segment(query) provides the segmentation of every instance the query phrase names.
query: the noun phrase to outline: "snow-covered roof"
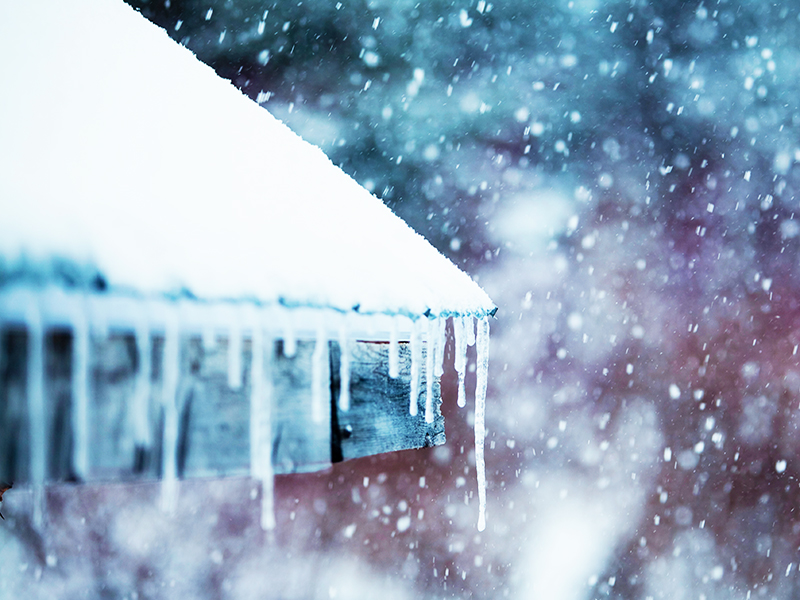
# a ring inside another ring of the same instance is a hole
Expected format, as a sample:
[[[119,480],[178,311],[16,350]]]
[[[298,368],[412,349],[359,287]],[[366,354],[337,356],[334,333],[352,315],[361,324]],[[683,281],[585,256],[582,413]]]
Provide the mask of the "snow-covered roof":
[[[409,316],[488,315],[495,306],[479,286],[323,154],[226,81],[120,0],[28,0],[0,4],[0,284],[12,277],[50,279],[64,271],[80,287],[85,281],[101,280],[108,291],[137,298],[187,297],[202,300],[252,300],[257,303]]]

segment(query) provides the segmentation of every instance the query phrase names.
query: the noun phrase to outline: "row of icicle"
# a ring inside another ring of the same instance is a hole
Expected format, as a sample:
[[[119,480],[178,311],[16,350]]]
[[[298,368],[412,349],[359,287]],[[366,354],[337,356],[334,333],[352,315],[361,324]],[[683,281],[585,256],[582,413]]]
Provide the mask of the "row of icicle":
[[[292,328],[288,326],[281,336],[269,335],[263,327],[251,327],[250,334],[252,348],[250,417],[251,476],[262,483],[262,528],[274,529],[271,411],[272,382],[269,376],[271,355],[266,342],[283,339],[283,355],[291,358],[296,352],[297,338]],[[453,316],[451,320],[455,339],[454,366],[458,376],[458,407],[466,406],[465,378],[467,369],[467,346],[476,346],[475,437],[475,455],[479,501],[478,531],[485,529],[486,486],[484,452],[485,424],[485,403],[488,375],[489,317],[477,319],[477,335],[474,317]],[[164,416],[162,466],[162,508],[170,513],[175,510],[178,492],[177,463],[179,420],[177,399],[180,369],[180,322],[177,310],[164,311],[164,339],[162,393]],[[40,309],[34,301],[26,306],[24,320],[29,335],[27,392],[31,445],[31,481],[36,495],[43,499],[42,486],[45,480],[46,448],[44,382],[44,341],[45,327]],[[84,310],[76,310],[71,323],[73,333],[72,388],[73,463],[76,474],[82,478],[89,470],[88,434],[88,410],[91,325]],[[428,349],[424,366],[426,386],[425,421],[433,423],[433,380],[442,375],[446,333],[446,317],[414,320],[409,340],[411,353],[409,414],[417,416],[422,367],[423,334]],[[151,373],[151,347],[148,323],[140,318],[134,327],[139,368],[136,375],[133,407],[133,428],[135,442],[147,448],[152,442],[148,419]],[[312,419],[319,423],[324,417],[328,382],[324,380],[327,330],[321,326],[317,329],[312,361]],[[234,390],[242,387],[242,319],[228,327],[228,384]],[[339,409],[349,411],[350,354],[348,350],[351,338],[344,323],[338,330],[338,341],[341,348]],[[395,318],[389,334],[389,377],[399,377],[398,325]],[[212,349],[216,344],[215,330],[207,328],[202,335],[203,347]],[[34,522],[41,523],[42,502],[34,501]]]

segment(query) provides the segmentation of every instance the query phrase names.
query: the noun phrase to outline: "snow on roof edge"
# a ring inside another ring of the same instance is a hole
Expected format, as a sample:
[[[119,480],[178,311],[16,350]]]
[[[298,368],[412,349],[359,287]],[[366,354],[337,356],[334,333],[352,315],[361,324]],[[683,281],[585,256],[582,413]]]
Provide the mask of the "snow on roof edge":
[[[357,306],[363,313],[423,315],[491,315],[497,309],[482,289],[418,233],[329,160],[321,150],[305,141],[172,40],[129,6],[104,0],[87,0],[75,8],[53,0],[39,0],[0,8],[8,28],[0,38],[2,56],[25,56],[27,61],[0,61],[0,78],[10,84],[0,94],[0,130],[10,134],[0,156],[0,202],[6,216],[0,230],[0,278],[15,272],[54,260],[90,265],[107,283],[110,291],[148,297],[173,297],[187,290],[201,301],[256,298],[259,303],[327,307],[346,312]],[[312,165],[323,181],[315,181],[299,171],[288,177],[285,169]],[[36,44],[50,28],[59,51]],[[279,237],[292,226],[306,238]],[[157,121],[158,112],[164,111],[178,123]],[[127,123],[131,114],[144,114],[142,121]],[[49,166],[49,178],[37,173],[42,164]],[[219,147],[237,149],[233,158]],[[334,242],[337,257],[327,257]],[[107,201],[110,195],[118,198],[112,207]],[[217,199],[230,195],[226,205]]]

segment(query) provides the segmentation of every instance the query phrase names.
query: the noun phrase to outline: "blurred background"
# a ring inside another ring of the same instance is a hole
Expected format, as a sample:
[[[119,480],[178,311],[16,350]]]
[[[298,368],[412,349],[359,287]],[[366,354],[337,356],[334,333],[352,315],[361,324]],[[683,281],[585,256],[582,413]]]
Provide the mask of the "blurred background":
[[[158,511],[158,485],[54,486],[47,491],[50,526],[37,531],[21,517],[0,534],[0,597],[300,599],[336,598],[699,599],[800,598],[800,361],[800,308],[798,190],[800,186],[800,4],[744,0],[680,1],[290,0],[129,0],[130,4],[341,166],[482,285],[499,306],[492,333],[486,448],[488,486],[487,529],[478,534],[471,405],[455,407],[455,378],[446,369],[443,390],[447,445],[350,461],[321,474],[277,477],[275,531],[259,529],[259,488],[247,479],[183,482],[177,516]]]

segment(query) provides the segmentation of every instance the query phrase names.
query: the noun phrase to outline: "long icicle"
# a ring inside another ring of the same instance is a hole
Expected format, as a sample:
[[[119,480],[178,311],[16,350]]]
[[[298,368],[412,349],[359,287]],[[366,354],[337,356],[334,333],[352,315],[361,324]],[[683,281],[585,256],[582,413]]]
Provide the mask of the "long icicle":
[[[426,391],[425,416],[426,423],[432,423],[434,419],[433,414],[433,392],[434,370],[434,363],[436,355],[436,350],[437,328],[435,319],[427,319],[426,344],[426,354],[425,369]]]
[[[340,328],[339,335],[340,357],[340,382],[339,405],[340,410],[344,411],[348,411],[350,407],[350,358],[349,335],[347,325],[343,322]]]
[[[446,342],[446,317],[440,317],[436,318],[435,341],[434,370],[434,375],[437,377],[441,377],[444,372],[444,358]]]
[[[324,417],[326,382],[324,379],[327,339],[325,330],[321,325],[317,330],[314,349],[312,356],[312,419],[314,423],[321,423]]]
[[[162,449],[162,486],[161,507],[163,511],[170,514],[174,513],[177,507],[178,486],[177,477],[178,412],[177,405],[177,399],[180,365],[180,344],[177,317],[171,308],[166,311],[166,319],[163,355],[162,380],[162,408],[164,412],[164,423]]]
[[[399,318],[395,315],[392,319],[389,342],[389,377],[395,379],[399,376],[399,346],[398,341],[399,331],[398,333],[399,325],[397,319]]]
[[[286,311],[284,318],[285,322],[283,338],[283,355],[287,358],[292,358],[295,356],[297,348],[297,339],[292,316],[290,311]]]
[[[474,346],[476,342],[476,338],[474,318],[471,316],[463,316],[462,318],[464,325],[466,333],[466,344],[469,346]]]
[[[36,527],[42,526],[45,508],[44,484],[46,475],[47,444],[45,402],[45,359],[44,328],[38,303],[34,300],[28,306],[25,315],[28,339],[27,350],[27,403],[29,423],[30,447],[30,477],[34,495],[33,508],[33,522]]]
[[[454,366],[458,376],[458,385],[457,402],[458,406],[462,408],[466,406],[465,376],[466,372],[466,363],[467,345],[464,318],[455,315],[452,320],[454,332],[455,344]]]
[[[273,489],[272,449],[271,434],[271,383],[265,372],[265,358],[264,335],[261,326],[257,324],[253,327],[252,344],[251,387],[250,409],[251,413],[250,426],[251,476],[262,484],[261,516],[260,521],[263,530],[274,530],[275,524]],[[267,361],[271,361],[271,354],[274,343],[266,348]]]
[[[213,351],[216,347],[217,341],[215,328],[211,322],[202,327],[201,334],[201,341],[204,351],[209,352]]]
[[[228,328],[228,352],[227,356],[228,364],[228,384],[231,389],[236,390],[242,388],[242,335],[241,326],[238,320],[238,313]]]
[[[413,321],[410,342],[411,350],[410,389],[409,412],[412,417],[418,415],[418,404],[420,380],[421,359],[420,320]]]
[[[266,354],[261,434],[262,476],[262,498],[261,525],[264,530],[273,530],[276,525],[274,502],[273,431],[272,408],[275,402],[275,396],[273,378],[274,341],[270,336]]]
[[[90,361],[89,326],[85,306],[81,301],[77,302],[72,324],[73,333],[71,386],[72,402],[71,423],[73,435],[73,468],[78,478],[85,479],[89,470],[89,425],[88,421],[89,409],[89,387]]]
[[[136,327],[135,336],[139,367],[136,377],[133,412],[134,440],[137,445],[147,447],[151,446],[150,413],[150,401],[152,366],[152,355],[149,326],[143,317]]]
[[[476,345],[477,357],[477,364],[474,425],[475,433],[475,453],[479,502],[479,516],[477,528],[482,532],[485,528],[486,494],[486,483],[484,449],[485,431],[485,404],[488,379],[489,345],[489,322],[488,317],[484,317],[478,321],[478,328]]]

